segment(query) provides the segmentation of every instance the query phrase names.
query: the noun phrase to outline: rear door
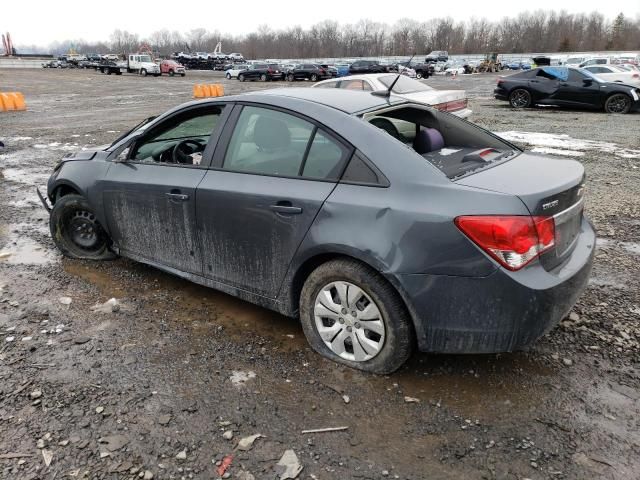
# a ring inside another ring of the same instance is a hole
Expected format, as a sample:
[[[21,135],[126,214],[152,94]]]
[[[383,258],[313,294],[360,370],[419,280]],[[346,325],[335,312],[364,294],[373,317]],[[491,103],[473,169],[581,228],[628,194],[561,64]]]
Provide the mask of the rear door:
[[[275,298],[294,255],[325,200],[334,188],[347,160],[351,153],[350,147],[309,120],[284,111],[257,106],[236,106],[223,135],[222,143],[216,150],[213,168],[207,172],[197,191],[197,220],[200,237],[204,275],[212,279],[263,296]]]
[[[120,154],[118,160],[111,165],[104,179],[96,186],[104,202],[105,216],[114,242],[124,254],[192,273],[201,273],[202,264],[197,242],[195,208],[196,188],[206,173],[207,159],[211,157],[217,132],[223,122],[224,105],[195,107],[171,116],[152,128]]]

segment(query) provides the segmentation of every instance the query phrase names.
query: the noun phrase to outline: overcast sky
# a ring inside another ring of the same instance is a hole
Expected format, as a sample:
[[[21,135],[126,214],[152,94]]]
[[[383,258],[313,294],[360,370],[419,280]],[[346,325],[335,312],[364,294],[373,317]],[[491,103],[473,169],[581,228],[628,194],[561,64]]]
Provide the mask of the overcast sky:
[[[473,17],[493,19],[505,16],[514,16],[526,9],[564,9],[573,13],[588,13],[595,10],[611,18],[621,12],[635,18],[640,12],[640,0],[599,1],[595,0],[537,0],[533,2],[466,0],[442,2],[422,0],[387,1],[387,9],[383,0],[356,1],[352,0],[184,0],[173,2],[153,1],[110,0],[99,2],[75,0],[42,0],[35,2],[20,0],[4,0],[0,9],[0,32],[10,32],[15,45],[47,45],[54,40],[83,39],[90,41],[108,40],[110,33],[117,28],[137,33],[143,37],[162,28],[184,32],[199,27],[238,35],[252,31],[260,24],[268,24],[274,29],[295,25],[307,27],[326,18],[343,23],[353,23],[363,18],[390,23],[404,17],[421,21],[436,17],[450,16],[457,20],[466,20]]]

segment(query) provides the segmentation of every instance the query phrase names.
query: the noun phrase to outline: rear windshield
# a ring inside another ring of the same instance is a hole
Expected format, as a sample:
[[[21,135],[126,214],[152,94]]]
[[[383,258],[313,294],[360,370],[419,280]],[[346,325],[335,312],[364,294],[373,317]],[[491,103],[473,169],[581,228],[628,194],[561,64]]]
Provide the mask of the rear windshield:
[[[433,88],[419,81],[415,80],[403,75],[398,76],[392,74],[379,77],[379,81],[384,84],[387,88],[398,78],[392,90],[394,93],[403,94],[425,91],[432,91]]]
[[[413,150],[438,169],[450,179],[454,180],[515,158],[521,151],[516,147],[484,130],[451,114],[424,107],[406,106],[384,111],[366,113],[364,119]]]

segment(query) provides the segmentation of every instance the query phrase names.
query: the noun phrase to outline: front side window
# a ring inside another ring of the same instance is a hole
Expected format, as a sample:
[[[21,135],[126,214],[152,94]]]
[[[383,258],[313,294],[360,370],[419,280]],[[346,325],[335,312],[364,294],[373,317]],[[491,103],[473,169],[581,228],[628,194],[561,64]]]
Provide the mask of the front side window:
[[[152,163],[169,163],[187,165],[200,165],[205,147],[222,114],[223,106],[217,106],[204,110],[167,120],[161,126],[154,128],[151,132],[135,145],[131,158],[137,161]]]
[[[326,133],[318,129],[310,122],[289,114],[264,108],[246,106],[241,112],[225,155],[223,169],[233,171],[277,176],[294,177],[300,176],[317,179],[337,179],[341,171],[349,151],[346,147]]]

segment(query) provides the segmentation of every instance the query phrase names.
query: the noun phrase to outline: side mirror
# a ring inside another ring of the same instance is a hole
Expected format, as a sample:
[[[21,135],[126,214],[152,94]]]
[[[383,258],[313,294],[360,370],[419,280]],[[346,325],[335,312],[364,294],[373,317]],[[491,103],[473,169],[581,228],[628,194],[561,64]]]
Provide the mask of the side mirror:
[[[591,79],[584,79],[583,82],[584,85],[587,86],[591,86],[593,82],[593,80]]]

